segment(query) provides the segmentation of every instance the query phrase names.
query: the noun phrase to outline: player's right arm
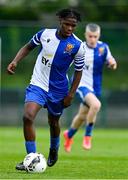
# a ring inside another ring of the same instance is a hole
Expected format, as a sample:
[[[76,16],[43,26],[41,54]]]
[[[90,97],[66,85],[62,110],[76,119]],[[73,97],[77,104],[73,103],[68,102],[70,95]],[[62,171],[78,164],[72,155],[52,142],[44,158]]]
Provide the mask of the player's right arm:
[[[29,54],[30,51],[34,49],[34,48],[31,43],[26,43],[28,44],[24,44],[26,45],[22,47],[18,52],[15,57],[12,61],[8,66],[7,68],[7,72],[12,75],[15,73],[15,69],[16,69],[18,63]]]
[[[18,63],[30,53],[30,51],[31,51],[36,47],[41,44],[41,43],[40,39],[42,34],[44,30],[43,28],[41,31],[37,32],[29,42],[19,50],[15,57],[12,61],[8,66],[7,68],[7,72],[12,75],[15,73],[15,69],[16,69]]]

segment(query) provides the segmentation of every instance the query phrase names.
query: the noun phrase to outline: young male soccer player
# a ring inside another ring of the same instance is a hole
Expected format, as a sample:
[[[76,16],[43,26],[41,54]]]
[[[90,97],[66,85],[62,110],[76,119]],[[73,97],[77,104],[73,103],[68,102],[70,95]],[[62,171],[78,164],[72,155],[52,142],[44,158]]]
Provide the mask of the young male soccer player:
[[[88,149],[92,148],[91,147],[92,132],[94,127],[94,122],[95,124],[97,114],[99,111],[101,106],[101,102],[98,98],[101,94],[102,72],[104,63],[108,65],[107,66],[113,70],[117,68],[117,64],[111,53],[107,44],[103,42],[99,41],[100,33],[100,26],[96,24],[91,23],[86,26],[85,33],[85,40],[86,38],[85,47],[85,63],[84,68],[82,74],[82,76],[77,92],[80,97],[82,101],[79,110],[77,114],[74,118],[71,125],[70,129],[65,131],[64,134],[65,141],[64,144],[64,148],[66,152],[70,152],[71,150],[72,145],[73,141],[73,137],[77,131],[80,126],[86,121],[85,132],[83,140],[83,148]]]
[[[48,166],[53,166],[56,162],[58,158],[58,152],[60,140],[60,132],[59,119],[62,113],[64,108],[70,105],[72,100],[81,78],[84,61],[84,52],[83,45],[82,41],[75,36],[73,32],[77,24],[80,20],[80,14],[73,10],[67,9],[63,9],[57,13],[60,23],[60,27],[57,29],[43,29],[34,35],[32,39],[23,47],[19,51],[16,56],[11,63],[7,66],[8,73],[13,74],[15,73],[15,69],[17,65],[23,58],[29,54],[29,52],[39,45],[41,45],[41,50],[37,58],[34,68],[33,74],[29,85],[26,90],[25,106],[24,110],[23,123],[23,127],[25,140],[25,144],[27,153],[36,152],[36,146],[35,139],[36,139],[34,127],[34,121],[37,114],[39,110],[43,107],[47,108],[48,112],[48,121],[50,128],[50,149],[48,158],[47,162]],[[66,74],[69,67],[72,62],[74,62],[75,68],[75,73],[72,85],[68,91],[68,82]],[[16,166],[16,170],[24,170],[23,161]]]

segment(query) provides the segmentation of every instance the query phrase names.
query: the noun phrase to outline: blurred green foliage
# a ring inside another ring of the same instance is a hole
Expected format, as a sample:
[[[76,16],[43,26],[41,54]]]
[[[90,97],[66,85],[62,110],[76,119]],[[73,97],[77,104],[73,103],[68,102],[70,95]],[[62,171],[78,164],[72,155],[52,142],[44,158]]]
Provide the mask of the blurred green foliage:
[[[108,0],[35,0],[16,0],[18,1],[12,0],[6,0],[0,2],[0,19],[9,19],[18,20],[16,19],[25,20],[23,19],[30,20],[38,20],[42,19],[43,14],[46,13],[53,13],[60,9],[69,7],[74,8],[80,11],[84,19],[88,21],[99,21],[114,22],[112,21],[120,22],[118,21],[127,22],[128,20],[128,1],[126,0],[118,0],[114,1]]]
[[[0,19],[5,20],[27,20],[25,19],[32,20],[38,20],[39,18],[39,16],[38,11],[34,10],[30,8],[29,9],[26,7],[22,7],[18,8],[14,7],[10,8],[11,7],[3,7],[5,8],[0,8]]]

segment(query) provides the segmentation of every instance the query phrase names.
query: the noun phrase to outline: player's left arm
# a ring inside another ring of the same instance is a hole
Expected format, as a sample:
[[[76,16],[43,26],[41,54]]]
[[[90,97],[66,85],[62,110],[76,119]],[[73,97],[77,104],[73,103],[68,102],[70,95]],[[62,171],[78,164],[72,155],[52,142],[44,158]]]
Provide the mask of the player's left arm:
[[[106,59],[107,63],[107,67],[113,70],[117,69],[117,63],[113,56],[112,55],[108,46],[106,47],[107,49],[107,54]]]
[[[68,94],[64,99],[64,107],[67,107],[71,105],[71,102],[74,96],[80,82],[82,74],[82,72],[84,64],[84,58],[85,52],[84,47],[82,42],[81,45],[74,59],[75,71],[72,83]]]
[[[64,107],[67,107],[71,105],[71,102],[74,97],[76,90],[77,89],[82,75],[82,71],[75,71],[73,81],[70,89],[68,94],[64,99]]]

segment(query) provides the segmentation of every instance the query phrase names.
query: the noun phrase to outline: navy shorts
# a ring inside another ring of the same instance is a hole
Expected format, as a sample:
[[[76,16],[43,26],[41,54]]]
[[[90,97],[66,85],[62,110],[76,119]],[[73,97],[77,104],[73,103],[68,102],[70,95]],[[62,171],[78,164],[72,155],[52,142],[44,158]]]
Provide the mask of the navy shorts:
[[[53,115],[56,116],[60,116],[62,113],[64,108],[63,103],[63,99],[56,99],[56,98],[52,96],[52,94],[45,91],[41,88],[37,86],[33,85],[30,84],[26,89],[26,92],[25,103],[28,102],[34,102],[40,105],[45,108],[47,108],[48,112]]]

